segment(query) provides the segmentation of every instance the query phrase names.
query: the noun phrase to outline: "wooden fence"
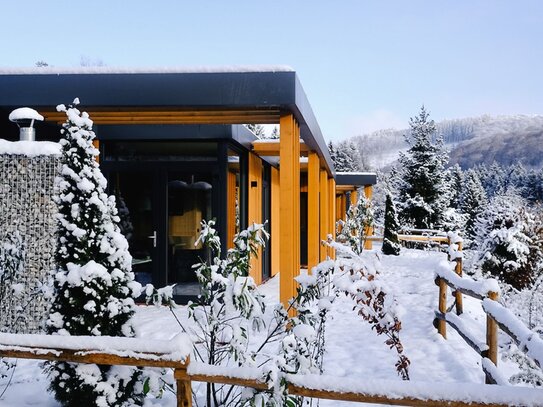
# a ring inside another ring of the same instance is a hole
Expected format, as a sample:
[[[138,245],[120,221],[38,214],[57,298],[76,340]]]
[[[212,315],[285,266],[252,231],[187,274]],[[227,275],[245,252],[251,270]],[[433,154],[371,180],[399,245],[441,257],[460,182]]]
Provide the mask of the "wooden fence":
[[[543,400],[543,391],[525,388],[519,388],[517,394],[511,396],[510,387],[479,385],[460,383],[417,383],[368,379],[360,380],[319,375],[287,375],[288,386],[287,390],[290,395],[322,399],[391,405],[436,407],[441,406],[470,407],[503,407],[513,405],[525,405],[538,406],[537,400]],[[150,352],[146,350],[137,351],[134,346],[129,346],[130,351],[105,351],[101,348],[93,348],[85,346],[75,350],[73,345],[64,348],[62,344],[66,337],[48,337],[48,345],[52,345],[51,338],[57,341],[54,348],[47,346],[14,346],[13,344],[24,336],[13,334],[0,334],[0,357],[5,357],[110,365],[126,365],[144,367],[162,367],[174,369],[174,376],[177,386],[177,407],[192,407],[192,382],[216,383],[253,388],[259,390],[268,390],[268,385],[258,378],[262,375],[256,369],[247,376],[247,372],[240,374],[236,368],[226,370],[220,367],[200,364],[190,364],[188,356],[174,356],[170,353]],[[83,343],[87,340],[95,340],[97,337],[68,337]],[[25,335],[24,339],[32,338],[43,339],[47,335]],[[125,344],[129,344],[138,339],[122,338]],[[156,341],[157,345],[162,341]]]
[[[539,367],[543,367],[543,342],[537,333],[531,331],[515,316],[499,303],[499,287],[495,280],[476,281],[462,277],[462,242],[450,242],[448,243],[458,246],[449,252],[457,255],[451,260],[456,262],[454,272],[445,266],[437,272],[435,283],[439,288],[438,309],[435,313],[436,318],[434,324],[439,332],[446,340],[447,334],[447,324],[455,330],[471,348],[475,350],[482,358],[482,366],[487,384],[508,384],[497,369],[498,359],[498,327],[510,336],[523,352],[529,356]],[[481,300],[483,309],[486,315],[486,342],[483,343],[473,336],[464,326],[463,320],[457,316],[463,313],[462,294]],[[451,287],[454,300],[456,315],[452,311],[453,306],[447,306],[447,287]]]

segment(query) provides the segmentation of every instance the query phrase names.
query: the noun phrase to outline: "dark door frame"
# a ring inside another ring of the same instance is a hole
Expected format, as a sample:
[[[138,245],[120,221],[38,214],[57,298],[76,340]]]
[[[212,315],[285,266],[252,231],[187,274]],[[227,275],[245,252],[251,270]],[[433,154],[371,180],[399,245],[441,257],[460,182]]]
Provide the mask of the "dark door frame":
[[[101,163],[101,168],[108,180],[108,188],[112,188],[111,175],[118,172],[138,174],[139,173],[151,173],[153,182],[152,195],[153,221],[154,227],[157,233],[157,241],[155,251],[156,261],[154,262],[152,279],[155,286],[162,287],[168,284],[168,186],[168,174],[173,171],[211,174],[213,179],[212,212],[212,217],[218,219],[224,218],[226,210],[221,210],[225,199],[221,194],[227,190],[220,186],[226,184],[221,180],[218,162],[172,162],[168,161],[139,163],[135,162],[125,162],[109,161]],[[222,234],[222,225],[218,224],[218,230]]]

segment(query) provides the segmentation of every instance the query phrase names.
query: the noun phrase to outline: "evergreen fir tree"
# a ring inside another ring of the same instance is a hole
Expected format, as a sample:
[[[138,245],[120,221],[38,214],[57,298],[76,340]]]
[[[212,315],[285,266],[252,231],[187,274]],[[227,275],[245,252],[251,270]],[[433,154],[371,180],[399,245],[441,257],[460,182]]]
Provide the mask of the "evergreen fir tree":
[[[476,222],[479,215],[484,209],[487,203],[486,194],[482,185],[476,172],[472,170],[468,170],[466,174],[465,181],[462,191],[461,198],[461,202],[460,206],[462,211],[466,216],[465,231],[467,239],[474,239],[476,236]]]
[[[450,202],[449,207],[456,209],[460,209],[461,205],[461,192],[463,187],[464,179],[464,174],[461,168],[458,164],[456,164],[450,168],[447,173],[448,177],[447,188],[449,192],[450,196]]]
[[[328,144],[328,148],[331,159],[335,167],[336,159],[336,150],[333,143],[330,141]]]
[[[410,135],[405,138],[410,147],[406,153],[401,153],[399,158],[400,172],[399,198],[401,205],[400,216],[404,222],[411,223],[417,228],[425,229],[440,226],[442,221],[444,212],[448,206],[446,190],[445,173],[444,167],[448,160],[448,155],[443,149],[443,139],[439,136],[435,137],[436,129],[434,121],[429,119],[429,114],[423,106],[418,116],[410,119]]]
[[[382,252],[386,255],[396,255],[396,256],[400,254],[400,245],[398,237],[398,220],[396,214],[396,209],[390,193],[387,193],[386,197],[385,210],[384,237],[382,247]]]
[[[58,206],[58,249],[56,255],[57,269],[53,279],[54,298],[47,324],[47,333],[60,335],[133,336],[134,331],[130,320],[135,308],[134,298],[140,294],[141,286],[135,282],[131,267],[131,257],[128,251],[128,243],[119,230],[115,199],[105,193],[106,181],[101,173],[95,158],[98,154],[92,143],[95,136],[87,113],[81,113],[75,106],[80,102],[76,99],[73,105],[67,108],[63,105],[58,106],[57,110],[66,112],[68,118],[61,131],[62,161],[61,175],[57,179],[56,202]],[[63,406],[118,406],[142,404],[142,386],[139,382],[139,370],[127,367],[113,367],[101,365],[81,365],[62,362],[52,362],[46,367],[51,381],[49,389],[55,393],[55,397]]]
[[[503,167],[494,161],[489,167],[482,165],[482,173],[481,182],[485,190],[488,199],[490,199],[497,195],[505,193],[507,189],[506,187],[505,174]]]
[[[361,170],[361,157],[359,152],[353,141],[344,141],[335,145],[331,142],[329,143],[329,147],[333,163],[337,172],[355,172]]]

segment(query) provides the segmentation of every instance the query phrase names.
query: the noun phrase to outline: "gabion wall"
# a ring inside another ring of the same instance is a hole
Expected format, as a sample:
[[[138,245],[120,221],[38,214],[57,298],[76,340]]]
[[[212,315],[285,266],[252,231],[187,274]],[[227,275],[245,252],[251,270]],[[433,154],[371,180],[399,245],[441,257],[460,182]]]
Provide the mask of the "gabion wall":
[[[52,199],[55,178],[60,170],[60,157],[49,155],[30,157],[19,155],[0,154],[0,242],[7,241],[5,237],[18,231],[22,239],[23,274],[16,281],[23,290],[20,295],[5,295],[9,298],[0,298],[0,328],[15,333],[35,333],[43,331],[43,326],[47,311],[47,304],[39,289],[40,284],[45,282],[54,266],[54,256],[56,244],[56,223],[54,217],[56,206]]]

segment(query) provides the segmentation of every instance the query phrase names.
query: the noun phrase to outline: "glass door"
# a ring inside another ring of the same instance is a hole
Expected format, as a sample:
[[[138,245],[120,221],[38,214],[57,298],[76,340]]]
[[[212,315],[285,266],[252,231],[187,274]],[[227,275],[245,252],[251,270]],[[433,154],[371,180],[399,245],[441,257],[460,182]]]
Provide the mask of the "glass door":
[[[132,265],[136,280],[142,284],[153,283],[153,276],[158,265],[158,249],[157,220],[155,208],[156,204],[154,197],[153,178],[153,173],[116,172],[110,174],[110,185],[116,200],[121,231],[128,241],[131,254],[133,258]]]
[[[189,297],[198,295],[200,291],[193,265],[206,259],[207,252],[200,243],[197,243],[200,232],[200,221],[212,219],[212,208],[213,176],[209,173],[194,173],[186,171],[172,171],[168,173],[167,190],[167,202],[168,270],[168,284],[175,284],[174,295],[182,297]]]

